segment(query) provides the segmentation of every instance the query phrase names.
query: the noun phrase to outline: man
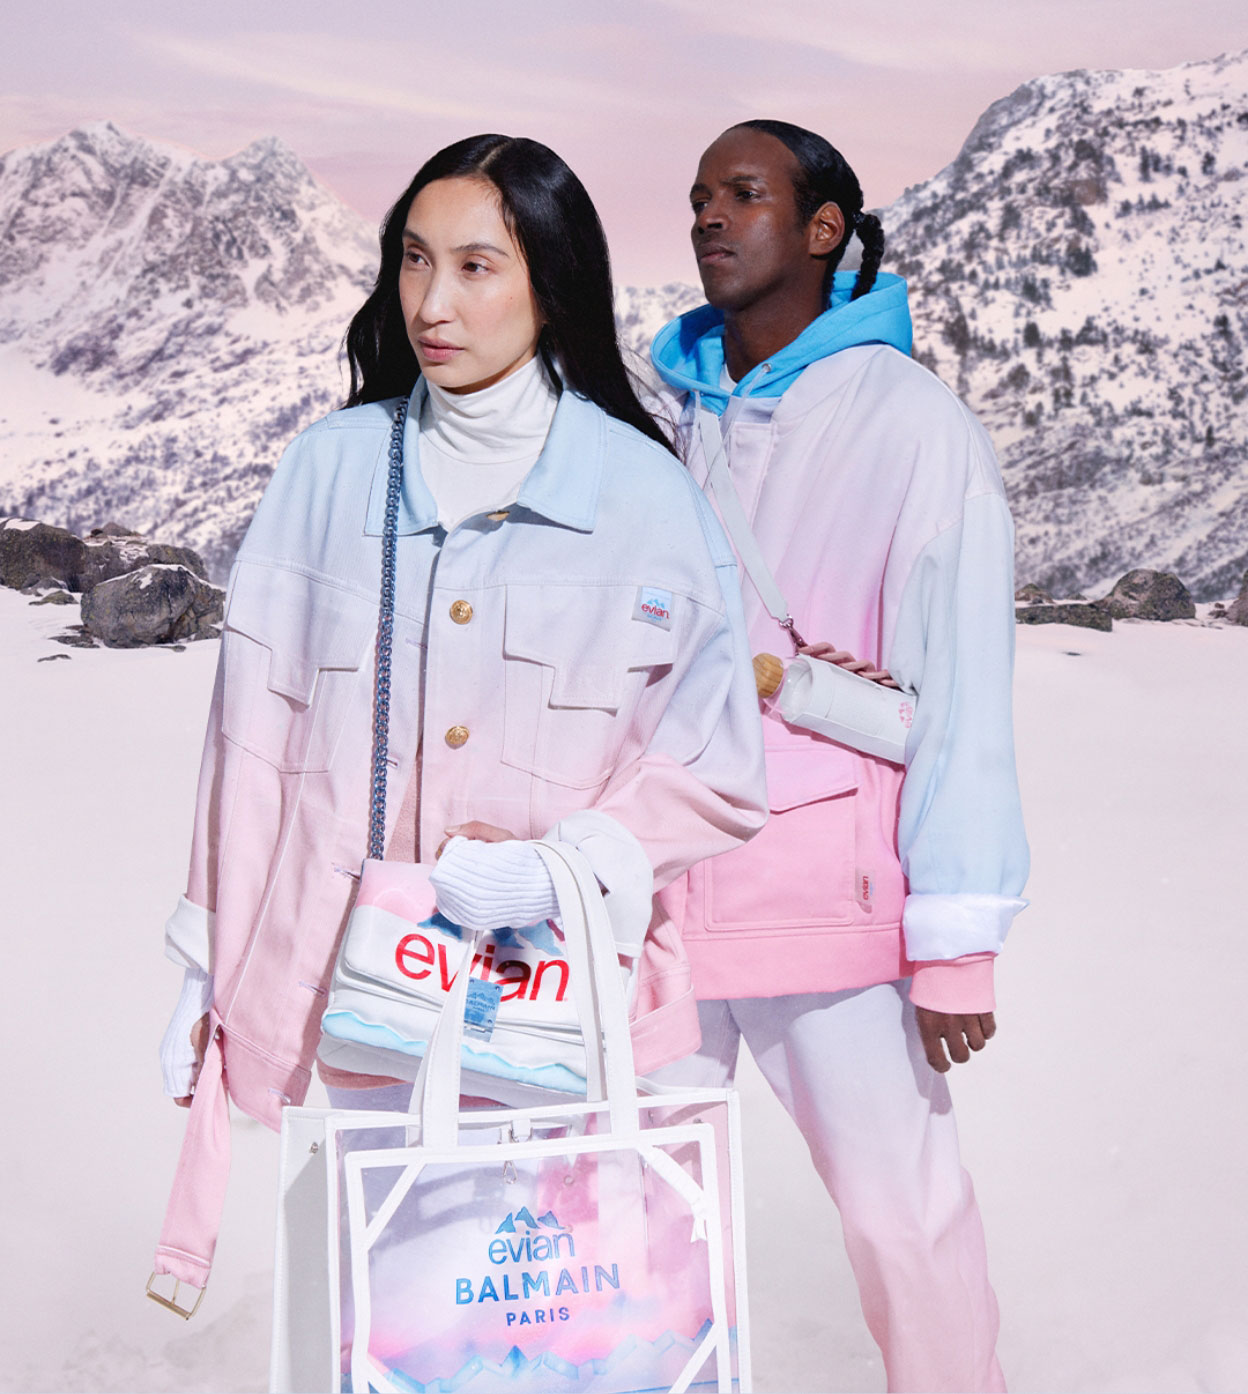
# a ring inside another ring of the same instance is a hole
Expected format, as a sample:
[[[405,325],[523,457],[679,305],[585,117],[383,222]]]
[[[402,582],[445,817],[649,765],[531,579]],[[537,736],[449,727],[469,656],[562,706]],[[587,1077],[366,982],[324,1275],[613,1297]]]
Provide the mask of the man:
[[[912,359],[904,281],[877,273],[885,239],[849,166],[824,139],[783,122],[757,121],[730,128],[704,152],[692,191],[692,239],[708,304],[671,323],[655,338],[654,364],[673,393],[681,450],[700,483],[721,451],[744,519],[789,608],[800,651],[900,685],[914,708],[903,769],[764,714],[771,821],[750,845],[700,865],[664,894],[690,953],[704,1039],[699,1055],[664,1072],[663,1079],[712,1084],[731,1079],[741,1037],[801,1130],[840,1214],[868,1325],[883,1352],[889,1390],[1002,1390],[995,1350],[997,1315],[973,1191],[961,1164],[944,1072],[993,1036],[992,963],[1020,901],[1028,864],[1015,777],[1010,711],[1013,623],[1012,529],[997,465],[985,433],[959,400]],[[789,654],[787,638],[746,576],[742,577],[753,649]],[[834,271],[855,232],[865,249],[858,274]]]

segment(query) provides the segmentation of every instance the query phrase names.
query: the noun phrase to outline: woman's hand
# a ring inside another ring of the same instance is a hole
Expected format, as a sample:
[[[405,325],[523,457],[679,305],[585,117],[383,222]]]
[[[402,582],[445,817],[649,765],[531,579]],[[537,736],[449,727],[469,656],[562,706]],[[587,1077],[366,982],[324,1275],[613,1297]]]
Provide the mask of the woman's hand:
[[[186,966],[178,999],[160,1045],[160,1056],[164,1093],[183,1107],[188,1107],[195,1083],[205,1055],[208,1041],[208,1013],[213,1001],[213,975],[196,966]]]
[[[195,1062],[192,1068],[191,1084],[193,1089],[204,1059],[210,1037],[208,1013],[205,1013],[191,1028],[189,1039],[195,1055]],[[173,1100],[178,1107],[189,1108],[193,1099],[190,1093]]]
[[[875,670],[866,660],[856,660],[850,652],[838,650],[833,644],[823,642],[803,646],[798,650],[802,655],[827,661],[884,686],[900,690],[900,685],[894,681],[886,670]]]
[[[549,871],[533,843],[517,839],[503,829],[480,823],[468,823],[452,830],[429,879],[441,913],[454,924],[475,932],[537,924],[557,914],[558,904]]]
[[[446,828],[446,835],[436,850],[435,859],[440,858],[448,842],[455,836],[461,836],[474,841],[493,843],[518,840],[515,834],[503,828],[476,820],[472,820],[463,824]]]

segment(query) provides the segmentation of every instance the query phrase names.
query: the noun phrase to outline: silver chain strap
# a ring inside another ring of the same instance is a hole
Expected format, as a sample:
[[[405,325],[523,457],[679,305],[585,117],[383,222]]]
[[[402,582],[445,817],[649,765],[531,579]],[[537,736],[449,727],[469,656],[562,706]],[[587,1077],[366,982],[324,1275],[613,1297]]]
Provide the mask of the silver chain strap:
[[[403,469],[403,438],[409,403],[406,399],[400,402],[391,431],[389,446],[389,464],[382,544],[381,587],[377,646],[372,767],[368,857],[377,860],[384,859],[390,697],[396,577],[397,528]]]

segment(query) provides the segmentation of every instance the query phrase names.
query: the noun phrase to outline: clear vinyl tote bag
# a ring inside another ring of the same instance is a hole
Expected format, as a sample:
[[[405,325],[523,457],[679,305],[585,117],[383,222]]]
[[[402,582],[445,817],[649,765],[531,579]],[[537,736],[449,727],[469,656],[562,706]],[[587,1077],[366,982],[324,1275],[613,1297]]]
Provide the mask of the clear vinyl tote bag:
[[[596,881],[583,856],[566,844],[538,843],[558,891],[560,919],[586,1042],[587,1098],[517,1108],[459,1110],[460,1051],[474,942],[466,943],[451,994],[437,1024],[406,1114],[286,1108],[283,1123],[271,1388],[276,1391],[460,1391],[464,1394],[548,1394],[552,1391],[747,1391],[750,1387],[737,1103],[732,1090],[682,1089],[639,1095],[616,952]]]

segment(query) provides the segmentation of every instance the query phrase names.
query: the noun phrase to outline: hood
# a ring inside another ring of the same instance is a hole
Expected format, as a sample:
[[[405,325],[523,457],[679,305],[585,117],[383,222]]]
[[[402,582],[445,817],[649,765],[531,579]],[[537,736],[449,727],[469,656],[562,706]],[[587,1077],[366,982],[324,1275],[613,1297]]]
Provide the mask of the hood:
[[[881,273],[870,291],[855,301],[850,300],[857,271],[835,272],[827,308],[800,335],[767,360],[751,369],[732,390],[731,396],[780,396],[810,364],[846,347],[874,343],[885,343],[907,354],[911,351],[912,333],[905,280],[893,274]],[[705,304],[668,323],[656,336],[651,352],[654,365],[665,382],[679,391],[700,393],[704,406],[721,416],[731,395],[722,388],[724,317],[721,311]]]

